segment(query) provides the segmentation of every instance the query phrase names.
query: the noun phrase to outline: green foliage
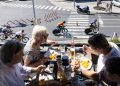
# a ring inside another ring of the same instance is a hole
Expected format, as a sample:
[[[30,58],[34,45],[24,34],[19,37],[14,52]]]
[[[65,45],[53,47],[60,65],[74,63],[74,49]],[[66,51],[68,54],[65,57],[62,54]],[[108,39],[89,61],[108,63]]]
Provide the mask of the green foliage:
[[[114,38],[109,41],[116,43],[120,43],[120,38]]]

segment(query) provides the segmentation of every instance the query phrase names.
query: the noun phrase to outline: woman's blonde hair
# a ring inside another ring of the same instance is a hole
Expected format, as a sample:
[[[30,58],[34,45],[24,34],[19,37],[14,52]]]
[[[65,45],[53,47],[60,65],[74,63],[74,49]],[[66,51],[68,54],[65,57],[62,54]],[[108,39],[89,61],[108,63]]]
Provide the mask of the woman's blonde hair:
[[[32,37],[35,38],[39,36],[42,37],[42,36],[46,36],[48,34],[47,30],[45,26],[35,25],[32,32]]]

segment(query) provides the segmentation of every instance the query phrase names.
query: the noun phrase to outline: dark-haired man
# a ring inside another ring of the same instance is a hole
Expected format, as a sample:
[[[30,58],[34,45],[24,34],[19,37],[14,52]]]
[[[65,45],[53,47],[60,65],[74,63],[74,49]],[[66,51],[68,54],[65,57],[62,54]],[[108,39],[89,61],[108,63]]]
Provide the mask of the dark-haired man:
[[[84,45],[83,49],[85,50],[83,51],[89,52],[93,54],[95,54],[99,56],[98,60],[97,65],[96,71],[82,70],[82,72],[86,77],[94,79],[99,79],[98,73],[102,70],[105,64],[105,62],[108,58],[117,56],[120,57],[120,52],[119,47],[114,43],[110,42],[109,43],[105,37],[105,35],[101,34],[97,34],[93,35],[93,36],[89,38],[88,42],[89,46]]]

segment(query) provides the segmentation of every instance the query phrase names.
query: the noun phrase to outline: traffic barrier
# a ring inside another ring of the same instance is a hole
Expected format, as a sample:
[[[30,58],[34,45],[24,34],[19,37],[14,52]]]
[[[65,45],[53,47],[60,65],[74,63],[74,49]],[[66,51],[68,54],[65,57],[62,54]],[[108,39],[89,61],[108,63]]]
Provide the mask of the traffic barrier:
[[[45,14],[44,19],[44,21],[49,22],[51,22],[59,18],[62,18],[59,16],[58,15],[57,11],[53,11],[47,14]]]

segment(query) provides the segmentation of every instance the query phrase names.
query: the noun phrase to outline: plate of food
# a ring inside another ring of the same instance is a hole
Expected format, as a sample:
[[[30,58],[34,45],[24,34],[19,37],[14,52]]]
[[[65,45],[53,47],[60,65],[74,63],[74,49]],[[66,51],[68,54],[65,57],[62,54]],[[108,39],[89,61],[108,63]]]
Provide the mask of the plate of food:
[[[51,60],[55,60],[57,55],[60,55],[57,51],[53,50],[49,50],[50,52],[50,56],[49,56]]]
[[[89,70],[92,66],[92,61],[88,58],[81,58],[80,65],[81,69],[84,70]]]

